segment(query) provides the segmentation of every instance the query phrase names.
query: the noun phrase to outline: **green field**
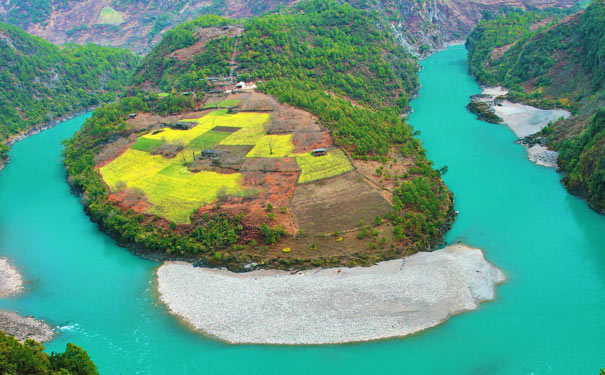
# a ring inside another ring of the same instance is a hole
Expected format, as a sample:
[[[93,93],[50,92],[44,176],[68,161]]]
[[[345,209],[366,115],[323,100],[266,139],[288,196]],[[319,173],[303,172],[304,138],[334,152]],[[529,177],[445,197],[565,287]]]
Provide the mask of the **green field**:
[[[328,155],[316,157],[309,153],[295,156],[298,164],[301,169],[301,174],[299,177],[298,183],[304,183],[330,177],[352,170],[353,168],[349,160],[342,150],[338,149],[329,152]]]
[[[115,11],[112,7],[104,7],[101,12],[98,19],[98,23],[101,24],[118,25],[123,23],[124,19],[123,15],[119,12]]]
[[[162,145],[163,141],[159,139],[153,139],[145,137],[139,137],[136,142],[131,148],[134,150],[136,150],[148,152],[152,152],[156,149],[161,145]]]
[[[240,104],[241,100],[235,99],[225,99],[225,100],[214,102],[209,102],[204,104],[203,108],[207,109],[208,108],[225,108],[234,107]]]
[[[193,149],[199,151],[212,148],[224,139],[228,137],[234,133],[215,131],[211,130],[197,137],[190,142],[188,146]]]

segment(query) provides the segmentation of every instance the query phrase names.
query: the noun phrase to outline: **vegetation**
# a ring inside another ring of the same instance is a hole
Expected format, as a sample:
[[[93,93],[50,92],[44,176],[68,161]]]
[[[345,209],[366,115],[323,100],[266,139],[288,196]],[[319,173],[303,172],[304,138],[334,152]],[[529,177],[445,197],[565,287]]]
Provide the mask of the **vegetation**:
[[[200,258],[205,262],[236,268],[255,261],[254,255],[239,256],[238,250],[261,242],[265,245],[257,249],[260,255],[287,235],[285,228],[274,222],[281,213],[268,212],[262,222],[251,224],[240,215],[221,210],[220,194],[239,194],[236,180],[225,182],[227,190],[211,192],[206,198],[215,200],[215,208],[189,215],[190,224],[180,225],[193,210],[193,196],[180,197],[184,202],[176,204],[174,186],[156,179],[197,181],[186,169],[192,150],[203,148],[206,141],[223,145],[254,145],[248,157],[297,157],[303,170],[302,181],[335,175],[352,168],[343,153],[332,152],[313,161],[308,155],[296,155],[290,135],[265,134],[270,114],[242,112],[228,115],[226,110],[217,110],[195,121],[199,124],[187,131],[169,129],[144,134],[124,122],[131,112],[179,113],[195,107],[193,96],[173,95],[163,98],[143,90],[149,86],[164,92],[201,91],[213,89],[204,77],[227,75],[236,37],[224,36],[206,41],[204,52],[183,60],[174,58],[172,52],[190,47],[199,40],[198,32],[201,27],[229,25],[232,21],[217,16],[206,16],[186,23],[167,33],[162,41],[144,60],[135,75],[129,97],[98,110],[66,145],[65,157],[70,181],[75,190],[82,192],[87,212],[106,231],[123,243],[142,251]],[[332,1],[311,0],[266,16],[246,20],[237,48],[237,72],[242,80],[263,80],[259,89],[279,100],[310,112],[329,130],[336,144],[345,149],[357,160],[388,163],[395,153],[410,161],[411,169],[396,184],[393,209],[389,217],[395,224],[398,250],[381,242],[380,253],[357,260],[366,263],[400,254],[405,249],[411,252],[425,249],[439,243],[452,215],[452,197],[431,165],[410,126],[399,117],[400,111],[408,109],[408,98],[418,87],[416,61],[398,44],[376,16]],[[113,190],[141,189],[153,207],[144,215],[112,202],[103,178]],[[170,158],[159,156],[161,143],[136,140],[135,146],[121,155],[115,139],[128,139],[132,142],[139,137],[171,144],[180,143],[183,148]],[[240,128],[222,140],[210,130],[219,125]],[[101,168],[101,175],[93,168],[100,155],[112,162]],[[322,259],[323,264],[339,264],[343,259]],[[291,267],[293,263],[288,259],[273,266]],[[169,208],[179,205],[188,208],[178,213]]]
[[[510,89],[509,98],[545,108],[560,107],[569,109],[574,116],[566,120],[560,120],[543,130],[541,135],[547,138],[551,146],[560,152],[559,165],[567,174],[563,181],[569,191],[586,199],[594,210],[605,214],[605,151],[602,127],[603,109],[605,104],[605,4],[601,1],[595,1],[583,12],[561,20],[563,14],[554,11],[538,12],[510,12],[480,23],[468,38],[467,45],[469,52],[469,68],[481,83],[492,85],[502,85]]]
[[[58,117],[114,100],[127,82],[131,71],[139,60],[128,51],[90,45],[84,46],[67,45],[62,50],[38,37],[32,36],[13,26],[0,23],[0,34],[5,36],[0,39],[0,141],[31,128],[35,125],[49,122]],[[6,150],[6,146],[0,146],[0,158]]]
[[[7,375],[34,374],[63,375],[97,375],[98,372],[95,365],[86,352],[79,347],[70,343],[67,344],[65,352],[48,354],[43,352],[44,348],[42,345],[32,340],[27,340],[23,343],[18,342],[15,338],[0,331],[0,373]]]
[[[339,149],[328,152],[326,156],[316,157],[309,153],[295,156],[301,171],[298,181],[300,183],[304,183],[313,181],[338,175],[347,172],[353,168],[347,156]]]
[[[99,16],[99,23],[101,24],[118,25],[124,22],[124,18],[122,14],[114,10],[113,8],[109,7],[104,7],[101,12]]]

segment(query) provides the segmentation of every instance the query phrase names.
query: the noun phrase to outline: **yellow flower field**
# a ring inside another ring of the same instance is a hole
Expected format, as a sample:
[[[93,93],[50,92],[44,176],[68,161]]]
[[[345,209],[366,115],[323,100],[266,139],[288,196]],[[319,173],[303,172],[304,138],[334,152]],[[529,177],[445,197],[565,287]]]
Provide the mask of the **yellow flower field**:
[[[257,142],[255,146],[245,157],[286,157],[290,155],[294,149],[294,146],[292,142],[292,133],[287,135],[265,135]]]
[[[326,156],[315,157],[310,153],[302,154],[298,154],[296,158],[298,165],[301,169],[301,173],[299,177],[298,183],[304,183],[330,177],[349,171],[349,170],[354,169],[349,160],[341,149],[331,150]]]
[[[129,149],[108,165],[100,168],[100,172],[105,182],[114,190],[120,181],[124,182],[129,188],[140,188],[145,194],[148,200],[153,206],[148,212],[162,216],[179,224],[188,223],[190,214],[203,205],[214,202],[220,194],[240,195],[245,192],[241,184],[242,175],[238,173],[230,174],[223,174],[207,171],[192,174],[182,163],[183,159],[180,155],[170,160],[158,155],[151,155],[145,152]],[[183,155],[188,155],[186,150]]]

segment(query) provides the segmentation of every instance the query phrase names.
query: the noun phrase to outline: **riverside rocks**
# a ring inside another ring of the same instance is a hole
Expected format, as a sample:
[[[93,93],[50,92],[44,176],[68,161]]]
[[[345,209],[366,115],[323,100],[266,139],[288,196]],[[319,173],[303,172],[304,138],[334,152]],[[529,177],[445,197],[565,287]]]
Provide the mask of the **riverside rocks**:
[[[5,298],[9,296],[14,295],[18,293],[22,290],[23,286],[22,278],[16,268],[10,265],[7,258],[0,258],[0,298]]]
[[[50,340],[54,337],[54,332],[51,326],[43,322],[30,317],[23,317],[13,312],[0,311],[0,330],[14,336],[17,340],[22,341],[28,339],[32,339],[42,343]],[[23,283],[22,278],[16,268],[9,264],[7,258],[0,258],[0,298],[6,298],[10,296],[15,295],[22,291],[23,287]]]
[[[542,129],[548,126],[549,122],[555,121],[561,117],[566,118],[570,116],[570,112],[560,109],[545,110],[518,103],[513,103],[505,100],[506,90],[500,87],[489,87],[483,89],[482,93],[472,97],[472,101],[478,101],[489,107],[515,134],[519,139],[515,142],[525,146],[529,160],[539,165],[557,168],[558,153],[548,149],[546,139],[539,133]]]
[[[12,335],[18,340],[22,342],[28,339],[32,339],[41,343],[51,340],[54,336],[54,332],[51,326],[42,321],[37,320],[31,317],[24,317],[12,312],[0,311],[0,329],[8,334]]]
[[[179,316],[192,327],[218,339],[233,343],[286,344],[330,344],[373,340],[408,335],[442,323],[451,315],[477,308],[480,302],[493,299],[495,285],[504,281],[503,273],[485,260],[481,250],[457,245],[433,252],[423,252],[401,259],[383,262],[371,267],[321,269],[309,270],[292,274],[283,271],[261,270],[240,274],[218,269],[196,268],[187,263],[166,263],[157,270],[157,281],[159,296],[173,314]]]

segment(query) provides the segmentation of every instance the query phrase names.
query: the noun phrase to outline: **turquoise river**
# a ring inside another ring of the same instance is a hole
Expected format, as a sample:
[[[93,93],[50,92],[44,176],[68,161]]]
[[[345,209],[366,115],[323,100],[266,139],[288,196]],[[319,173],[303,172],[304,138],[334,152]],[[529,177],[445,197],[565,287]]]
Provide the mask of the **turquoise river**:
[[[46,345],[49,351],[63,350],[68,341],[86,348],[103,374],[366,374],[382,373],[419,374],[596,374],[605,363],[605,219],[589,209],[584,201],[568,194],[559,182],[561,177],[556,171],[529,163],[521,146],[513,143],[515,137],[505,126],[482,123],[464,109],[470,95],[480,92],[478,86],[468,74],[464,47],[456,46],[431,56],[422,62],[420,96],[412,102],[414,111],[410,118],[436,167],[449,166],[445,181],[456,196],[457,221],[446,238],[449,243],[459,241],[484,249],[487,259],[506,272],[508,281],[497,288],[497,300],[482,304],[478,310],[453,317],[443,325],[410,337],[359,344],[331,346],[271,346],[229,345],[194,333],[169,315],[154,293],[154,272],[158,264],[135,257],[97,229],[84,213],[78,198],[69,192],[61,159],[62,141],[70,137],[88,116],[81,116],[16,144],[11,153],[12,162],[0,174],[0,255],[8,257],[21,271],[27,283],[24,294],[0,302],[0,308],[38,317],[60,327],[60,335]]]

